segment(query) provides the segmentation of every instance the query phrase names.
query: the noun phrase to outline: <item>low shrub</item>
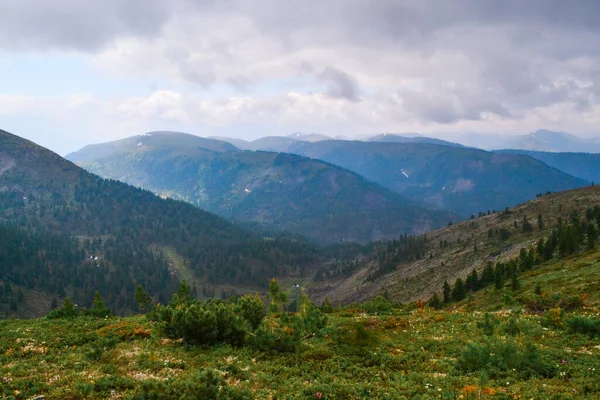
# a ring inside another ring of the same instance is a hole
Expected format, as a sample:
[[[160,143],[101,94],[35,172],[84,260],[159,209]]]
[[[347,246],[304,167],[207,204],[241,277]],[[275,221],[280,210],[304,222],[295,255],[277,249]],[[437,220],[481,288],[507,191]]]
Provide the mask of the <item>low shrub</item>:
[[[322,315],[321,310],[313,304],[305,294],[303,294],[298,313],[283,313],[278,319],[275,314],[271,313],[268,318],[263,320],[254,332],[248,335],[247,339],[249,344],[258,349],[266,351],[292,352],[297,350],[302,340],[320,334],[321,330],[327,326],[327,317]]]
[[[386,315],[390,314],[393,310],[395,304],[381,296],[378,296],[374,299],[366,302],[358,306],[363,309],[367,313],[373,315]]]
[[[593,338],[599,336],[600,336],[600,319],[581,316],[575,316],[565,322],[572,333],[579,333],[586,334]]]
[[[572,311],[586,306],[588,296],[587,294],[579,295],[569,295],[559,294],[547,295],[545,292],[540,295],[535,294],[524,298],[523,303],[529,312],[540,313],[540,314],[552,308],[561,308],[566,311]]]
[[[485,313],[484,316],[483,321],[477,323],[478,328],[480,328],[486,336],[493,336],[495,330],[499,323],[498,319],[494,316],[489,314],[490,313]]]
[[[239,389],[230,387],[220,373],[214,370],[204,368],[195,372],[186,379],[172,379],[165,381],[148,380],[143,382],[141,389],[137,394],[132,397],[133,400],[169,400],[173,399],[186,400],[200,399],[223,400],[251,400],[253,395],[246,389]]]
[[[171,304],[167,306],[157,306],[154,312],[154,316],[160,323],[162,333],[171,338],[183,338],[188,344],[211,345],[218,343],[228,343],[232,345],[243,345],[246,333],[250,326],[250,322],[242,317],[236,308],[236,304],[219,300],[209,300],[207,301],[195,301],[187,303]]]
[[[482,344],[476,344],[472,343],[467,345],[458,358],[458,365],[459,369],[470,372],[477,371],[482,371],[487,373],[491,377],[500,377],[513,370],[525,378],[528,378],[536,376],[549,378],[555,376],[555,368],[553,364],[544,359],[543,355],[534,344],[530,343],[523,345],[519,345],[516,341],[512,340],[504,341],[498,339]]]

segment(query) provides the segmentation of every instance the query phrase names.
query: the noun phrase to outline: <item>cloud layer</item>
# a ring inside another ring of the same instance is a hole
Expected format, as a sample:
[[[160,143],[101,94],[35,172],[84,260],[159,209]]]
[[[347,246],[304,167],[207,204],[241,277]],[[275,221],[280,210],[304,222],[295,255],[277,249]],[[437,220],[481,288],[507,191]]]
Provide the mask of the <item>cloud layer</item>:
[[[340,0],[318,1],[238,0],[205,1],[181,0],[88,0],[22,1],[6,0],[0,6],[0,53],[78,52],[96,68],[122,78],[134,77],[163,82],[156,91],[96,99],[96,104],[113,124],[142,127],[159,121],[187,126],[275,126],[283,131],[299,127],[335,133],[346,133],[411,130],[434,131],[461,131],[468,130],[522,132],[540,127],[592,133],[599,122],[600,70],[600,2],[593,0],[531,0],[527,1],[457,0],[452,2],[393,0]]]

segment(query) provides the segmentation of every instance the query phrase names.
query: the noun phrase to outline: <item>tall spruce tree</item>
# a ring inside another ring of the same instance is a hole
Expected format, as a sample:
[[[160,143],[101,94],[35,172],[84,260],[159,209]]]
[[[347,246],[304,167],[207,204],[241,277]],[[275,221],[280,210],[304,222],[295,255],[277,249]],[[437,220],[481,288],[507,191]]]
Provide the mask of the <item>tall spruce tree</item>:
[[[464,283],[462,279],[458,278],[455,283],[452,292],[452,298],[454,301],[458,301],[463,300],[466,296],[466,288]]]
[[[443,300],[444,304],[448,304],[451,300],[451,294],[452,290],[450,286],[446,280],[443,285]]]

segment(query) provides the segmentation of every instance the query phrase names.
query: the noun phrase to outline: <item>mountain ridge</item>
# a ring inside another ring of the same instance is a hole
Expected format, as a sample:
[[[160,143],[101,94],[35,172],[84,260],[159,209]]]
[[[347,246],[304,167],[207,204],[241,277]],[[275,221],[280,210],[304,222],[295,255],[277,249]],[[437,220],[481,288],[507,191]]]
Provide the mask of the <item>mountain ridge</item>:
[[[158,149],[130,146],[131,151],[84,161],[76,154],[71,158],[79,160],[79,164],[92,172],[108,178],[116,179],[149,189],[158,194],[184,200],[225,217],[250,222],[264,222],[277,228],[327,241],[369,241],[395,237],[403,233],[421,233],[456,219],[448,213],[421,209],[409,200],[374,183],[355,173],[329,163],[291,154],[260,151],[233,151],[220,153],[196,151],[191,154],[166,145]]]

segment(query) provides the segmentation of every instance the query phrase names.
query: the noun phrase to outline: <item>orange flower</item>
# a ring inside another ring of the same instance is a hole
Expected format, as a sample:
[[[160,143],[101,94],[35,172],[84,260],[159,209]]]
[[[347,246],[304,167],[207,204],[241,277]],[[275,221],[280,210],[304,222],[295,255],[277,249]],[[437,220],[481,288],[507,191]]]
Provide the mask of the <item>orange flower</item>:
[[[495,394],[496,392],[496,390],[492,388],[488,387],[482,389],[482,393],[486,395],[490,395],[490,396]]]
[[[463,386],[462,390],[467,393],[472,393],[477,392],[478,388],[477,386],[472,385],[468,385],[464,387]]]

